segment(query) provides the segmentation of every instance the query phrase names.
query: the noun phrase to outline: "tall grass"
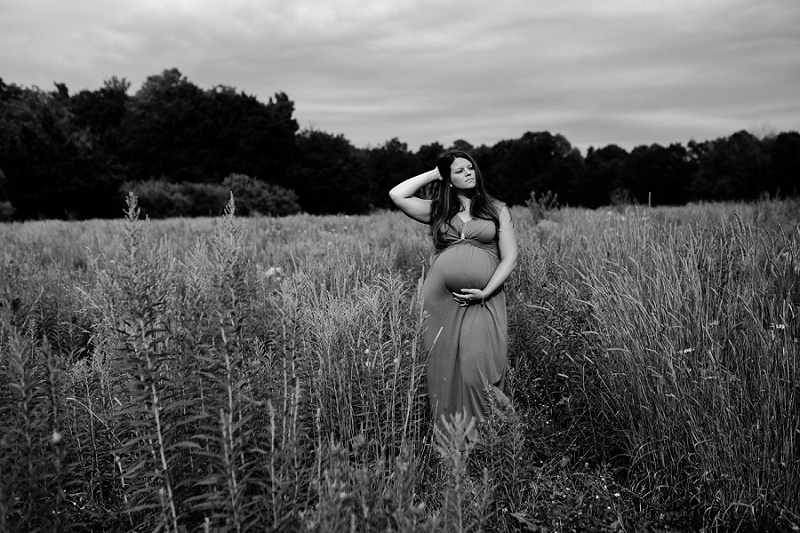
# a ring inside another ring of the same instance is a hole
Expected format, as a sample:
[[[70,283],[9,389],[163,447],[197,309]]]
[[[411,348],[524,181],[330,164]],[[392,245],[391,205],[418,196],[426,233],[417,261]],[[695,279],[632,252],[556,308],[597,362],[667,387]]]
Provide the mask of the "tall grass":
[[[591,309],[603,350],[584,368],[600,386],[590,396],[623,442],[631,483],[643,497],[670,504],[695,506],[710,524],[771,524],[783,516],[795,517],[800,499],[800,465],[795,444],[800,430],[800,411],[796,308],[798,301],[800,235],[796,228],[775,231],[744,224],[740,218],[713,220],[688,225],[658,224],[640,216],[623,220],[595,236],[575,267],[580,277],[575,290],[587,293],[586,302]]]
[[[220,219],[145,221],[131,196],[123,220],[1,225],[0,362],[0,531],[487,531],[777,529],[798,525],[797,319],[798,234],[792,223],[796,207],[788,202],[614,211],[551,210],[535,221],[524,207],[513,212],[520,243],[519,266],[507,283],[510,335],[509,409],[494,408],[479,428],[481,442],[466,442],[463,422],[434,433],[427,406],[420,287],[432,253],[424,228],[394,212],[355,217],[236,218],[233,199]]]

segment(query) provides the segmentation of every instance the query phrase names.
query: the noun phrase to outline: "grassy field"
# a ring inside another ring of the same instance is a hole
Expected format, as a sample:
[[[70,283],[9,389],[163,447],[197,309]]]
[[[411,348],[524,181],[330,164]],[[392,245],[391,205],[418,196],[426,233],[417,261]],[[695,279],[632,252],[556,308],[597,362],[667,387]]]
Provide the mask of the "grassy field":
[[[598,210],[515,208],[513,212],[520,248],[519,264],[508,283],[512,409],[495,409],[482,425],[479,445],[467,445],[463,423],[434,433],[425,396],[420,286],[433,252],[424,227],[393,212],[354,217],[235,218],[230,207],[219,219],[140,220],[133,203],[121,220],[77,222],[42,221],[0,226],[0,531],[536,531],[788,531],[800,529],[800,361],[798,357],[800,286],[800,205],[792,201],[764,201],[751,204],[715,204],[668,208],[633,207]]]

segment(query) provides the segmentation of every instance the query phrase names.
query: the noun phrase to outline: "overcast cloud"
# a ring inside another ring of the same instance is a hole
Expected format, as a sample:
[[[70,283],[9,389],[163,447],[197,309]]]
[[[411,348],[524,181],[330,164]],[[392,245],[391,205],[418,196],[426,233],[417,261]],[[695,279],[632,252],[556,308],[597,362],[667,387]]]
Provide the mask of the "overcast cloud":
[[[800,0],[244,0],[0,0],[0,76],[6,82],[52,90],[54,82],[64,82],[72,93],[97,89],[111,76],[128,78],[135,93],[147,76],[175,67],[199,87],[232,86],[265,101],[279,90],[288,93],[301,126],[343,135],[358,147],[377,146],[396,136],[414,151],[419,145],[463,139],[477,146],[519,137],[528,130],[561,133],[579,149],[616,143],[628,149],[638,145],[713,139],[746,129],[758,134],[800,130]]]

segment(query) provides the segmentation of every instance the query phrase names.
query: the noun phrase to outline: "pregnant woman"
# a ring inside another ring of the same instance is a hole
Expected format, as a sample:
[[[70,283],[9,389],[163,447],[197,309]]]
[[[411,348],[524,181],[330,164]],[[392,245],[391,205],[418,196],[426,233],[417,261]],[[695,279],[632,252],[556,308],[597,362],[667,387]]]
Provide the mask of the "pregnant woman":
[[[508,207],[486,193],[482,176],[474,159],[468,152],[449,150],[439,156],[436,168],[402,182],[390,191],[390,197],[400,210],[408,216],[431,227],[431,234],[437,253],[423,286],[424,309],[427,315],[424,342],[428,353],[427,382],[431,408],[435,421],[448,420],[458,412],[479,420],[486,415],[488,407],[487,393],[494,394],[498,404],[505,406],[509,401],[503,392],[507,359],[507,314],[503,285],[515,266],[517,257],[516,237]],[[413,196],[419,189],[433,181],[440,185],[432,201]]]

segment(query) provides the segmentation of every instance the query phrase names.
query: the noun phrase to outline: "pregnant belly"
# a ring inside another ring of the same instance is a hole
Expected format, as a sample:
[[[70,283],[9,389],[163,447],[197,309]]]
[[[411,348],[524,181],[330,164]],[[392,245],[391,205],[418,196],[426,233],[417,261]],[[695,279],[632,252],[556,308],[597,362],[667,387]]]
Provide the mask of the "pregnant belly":
[[[469,244],[457,244],[440,253],[433,265],[430,274],[442,280],[447,290],[453,292],[468,288],[482,289],[488,282],[492,276],[497,265],[497,260],[487,252]]]

